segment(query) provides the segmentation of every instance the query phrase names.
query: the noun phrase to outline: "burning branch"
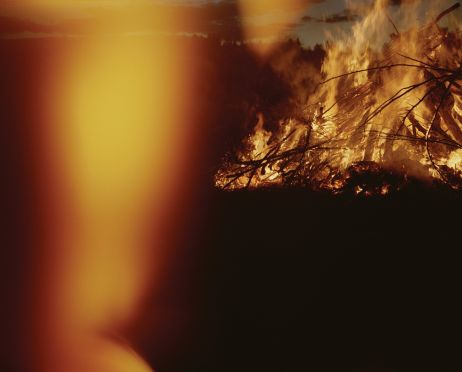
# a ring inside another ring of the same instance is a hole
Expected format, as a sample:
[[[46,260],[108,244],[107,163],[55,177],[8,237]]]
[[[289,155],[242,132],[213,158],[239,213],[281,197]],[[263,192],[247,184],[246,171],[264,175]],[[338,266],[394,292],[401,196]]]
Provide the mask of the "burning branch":
[[[229,158],[217,176],[217,185],[222,188],[243,188],[267,186],[304,186],[336,192],[346,188],[353,178],[369,170],[377,173],[377,166],[385,172],[399,170],[407,175],[428,173],[428,179],[435,179],[457,189],[462,189],[462,69],[462,36],[460,32],[450,32],[440,28],[437,24],[441,19],[461,6],[457,3],[441,13],[425,27],[411,29],[405,33],[397,33],[383,48],[382,52],[361,51],[354,55],[356,45],[352,44],[351,51],[343,47],[330,46],[324,67],[343,65],[343,61],[357,62],[342,71],[321,81],[310,99],[312,103],[305,108],[305,117],[300,121],[289,118],[281,123],[279,129],[267,132],[260,128],[245,141],[249,150],[240,152],[233,158]],[[401,50],[415,50],[417,55],[409,55]],[[254,151],[257,147],[265,150],[257,155]],[[453,47],[454,42],[461,46],[454,51]],[[359,188],[361,192],[368,188],[363,184]],[[414,165],[402,167],[403,162]],[[383,194],[381,187],[374,190]]]
[[[461,4],[459,3],[457,3],[455,4],[438,15],[434,21],[434,24],[437,24],[440,20],[446,16],[459,8]]]

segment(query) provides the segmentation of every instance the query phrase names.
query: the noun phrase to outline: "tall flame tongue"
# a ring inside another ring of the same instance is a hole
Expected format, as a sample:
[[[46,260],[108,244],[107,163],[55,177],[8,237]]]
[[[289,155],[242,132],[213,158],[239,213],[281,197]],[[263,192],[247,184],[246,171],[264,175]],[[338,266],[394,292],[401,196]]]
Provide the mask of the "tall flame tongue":
[[[337,192],[354,183],[355,193],[388,193],[394,186],[384,180],[397,179],[404,180],[407,176],[447,183],[454,188],[460,188],[462,176],[462,33],[459,25],[453,30],[440,27],[437,22],[458,8],[459,3],[439,14],[435,10],[423,25],[411,20],[420,5],[418,1],[405,6],[405,24],[413,26],[406,30],[398,30],[387,13],[388,1],[378,0],[361,21],[354,24],[351,35],[326,44],[326,55],[321,68],[323,80],[302,109],[303,119],[287,118],[281,121],[277,129],[270,132],[265,127],[262,114],[252,134],[244,140],[244,150],[227,158],[216,176],[216,185],[221,188],[237,188],[271,186],[305,186]],[[385,30],[393,30],[388,37]]]
[[[40,128],[38,164],[44,175],[40,179],[40,191],[43,195],[41,244],[34,267],[36,280],[33,284],[31,319],[29,370],[40,372],[151,372],[151,367],[120,339],[119,331],[127,328],[139,313],[143,297],[161,270],[168,249],[167,238],[160,227],[172,212],[165,207],[175,207],[172,196],[177,174],[185,168],[184,141],[191,134],[177,106],[184,107],[184,85],[189,86],[178,43],[163,37],[132,37],[125,33],[130,21],[139,27],[156,25],[161,22],[174,25],[181,15],[146,12],[145,7],[137,8],[134,1],[120,22],[109,17],[95,20],[97,26],[81,27],[84,37],[54,42],[52,55],[43,57],[49,66],[43,77],[44,85],[36,99],[43,103],[44,118]],[[30,3],[23,1],[19,10],[30,16],[39,12],[51,16],[75,9],[58,1]]]

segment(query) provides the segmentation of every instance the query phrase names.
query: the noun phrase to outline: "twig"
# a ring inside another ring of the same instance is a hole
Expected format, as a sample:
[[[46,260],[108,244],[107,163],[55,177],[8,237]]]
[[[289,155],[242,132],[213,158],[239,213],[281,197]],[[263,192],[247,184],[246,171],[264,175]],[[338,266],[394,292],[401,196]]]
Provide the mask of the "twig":
[[[426,151],[430,161],[435,169],[443,180],[444,181],[449,184],[450,184],[446,178],[442,173],[439,168],[436,164],[430,151],[429,146],[429,137],[432,130],[435,122],[439,114],[441,108],[446,99],[452,85],[452,83],[451,82],[447,88],[446,88],[444,93],[441,98],[437,108],[434,113],[433,118],[429,126],[425,135],[425,141]]]
[[[435,24],[439,22],[442,18],[459,8],[461,4],[459,2],[455,4],[441,13],[437,16],[433,23]]]
[[[400,33],[392,19],[388,13],[389,12],[385,12],[387,18],[394,28],[396,32],[397,35],[400,35]]]

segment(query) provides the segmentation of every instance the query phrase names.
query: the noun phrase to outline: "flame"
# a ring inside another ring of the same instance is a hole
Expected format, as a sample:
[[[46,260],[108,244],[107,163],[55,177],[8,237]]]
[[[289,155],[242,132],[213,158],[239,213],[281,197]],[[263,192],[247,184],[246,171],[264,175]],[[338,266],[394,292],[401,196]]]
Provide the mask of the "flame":
[[[235,161],[226,161],[216,178],[218,188],[235,188],[268,186],[268,178],[260,176],[267,169],[272,169],[271,184],[306,186],[336,190],[339,184],[345,185],[347,170],[359,161],[369,165],[376,163],[385,171],[397,171],[413,177],[444,182],[458,188],[460,183],[454,175],[458,172],[460,149],[462,145],[462,91],[461,87],[462,43],[462,31],[459,23],[454,29],[440,27],[438,23],[442,18],[458,8],[458,4],[437,16],[440,10],[433,1],[423,24],[414,17],[419,7],[428,6],[427,2],[413,1],[403,7],[402,23],[407,29],[398,30],[388,14],[388,0],[378,0],[353,26],[351,32],[329,40],[325,47],[326,55],[321,68],[321,85],[298,110],[304,113],[303,121],[287,117],[278,128],[269,133],[258,122],[255,133],[244,141],[243,150],[238,151]],[[258,147],[258,155],[246,149]],[[388,193],[388,186],[378,193]],[[357,193],[362,193],[363,187],[357,187]],[[291,128],[288,138],[286,128]],[[263,149],[261,138],[265,138]]]
[[[452,168],[462,171],[462,150],[458,150],[451,152],[451,153],[447,161],[447,165]]]
[[[181,103],[180,81],[184,84],[188,81],[180,64],[179,46],[174,41],[159,37],[131,37],[113,30],[123,29],[122,25],[102,22],[85,37],[59,46],[59,51],[48,58],[50,67],[45,77],[43,92],[47,118],[43,128],[42,146],[46,155],[39,161],[46,174],[44,195],[48,201],[44,224],[47,236],[41,249],[38,275],[41,279],[36,285],[36,306],[33,316],[35,332],[31,340],[34,355],[30,368],[35,371],[138,372],[152,371],[151,367],[127,345],[118,339],[117,331],[126,327],[137,314],[144,294],[160,265],[159,251],[166,248],[160,230],[153,238],[152,231],[165,216],[165,200],[169,200],[175,169],[181,166],[181,142],[185,136],[185,128],[180,129],[184,116],[177,108]],[[61,12],[69,10],[62,2],[25,2],[18,9],[29,15],[42,11],[51,16],[51,9]],[[144,9],[127,6],[131,15],[140,22],[152,22],[163,16],[162,22],[178,22],[174,14],[149,16]]]

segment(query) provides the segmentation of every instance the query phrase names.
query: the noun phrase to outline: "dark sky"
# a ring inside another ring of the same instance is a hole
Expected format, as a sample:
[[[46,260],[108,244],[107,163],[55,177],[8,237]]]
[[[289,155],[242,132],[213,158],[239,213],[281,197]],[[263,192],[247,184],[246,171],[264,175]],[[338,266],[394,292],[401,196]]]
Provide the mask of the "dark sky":
[[[69,1],[66,9],[56,10],[29,11],[11,2],[0,4],[0,37],[16,38],[33,37],[55,37],[78,36],[87,24],[95,23],[97,19],[105,18],[124,21],[115,23],[124,25],[118,32],[126,32],[135,35],[147,35],[155,33],[177,34],[187,36],[196,35],[204,37],[212,35],[225,40],[241,40],[243,25],[252,24],[258,31],[258,38],[262,40],[271,40],[275,37],[286,36],[296,36],[307,46],[324,42],[327,35],[350,30],[355,21],[359,20],[372,5],[373,0],[301,0],[301,5],[287,11],[273,7],[252,17],[242,17],[236,0],[96,0],[94,1]],[[454,4],[455,0],[422,1],[416,0],[391,0],[388,13],[400,29],[405,29],[410,20],[404,18],[405,13],[423,23],[426,14],[436,14]],[[155,14],[176,14],[180,12],[183,16],[173,27],[155,19]],[[443,21],[461,25],[462,11],[459,9]],[[151,23],[137,22],[135,14],[139,14],[139,9],[143,9],[145,14],[152,14]],[[279,27],[276,36],[273,25],[284,25],[281,32]],[[128,21],[132,12],[133,17],[132,21]],[[420,3],[416,9],[412,7]]]

